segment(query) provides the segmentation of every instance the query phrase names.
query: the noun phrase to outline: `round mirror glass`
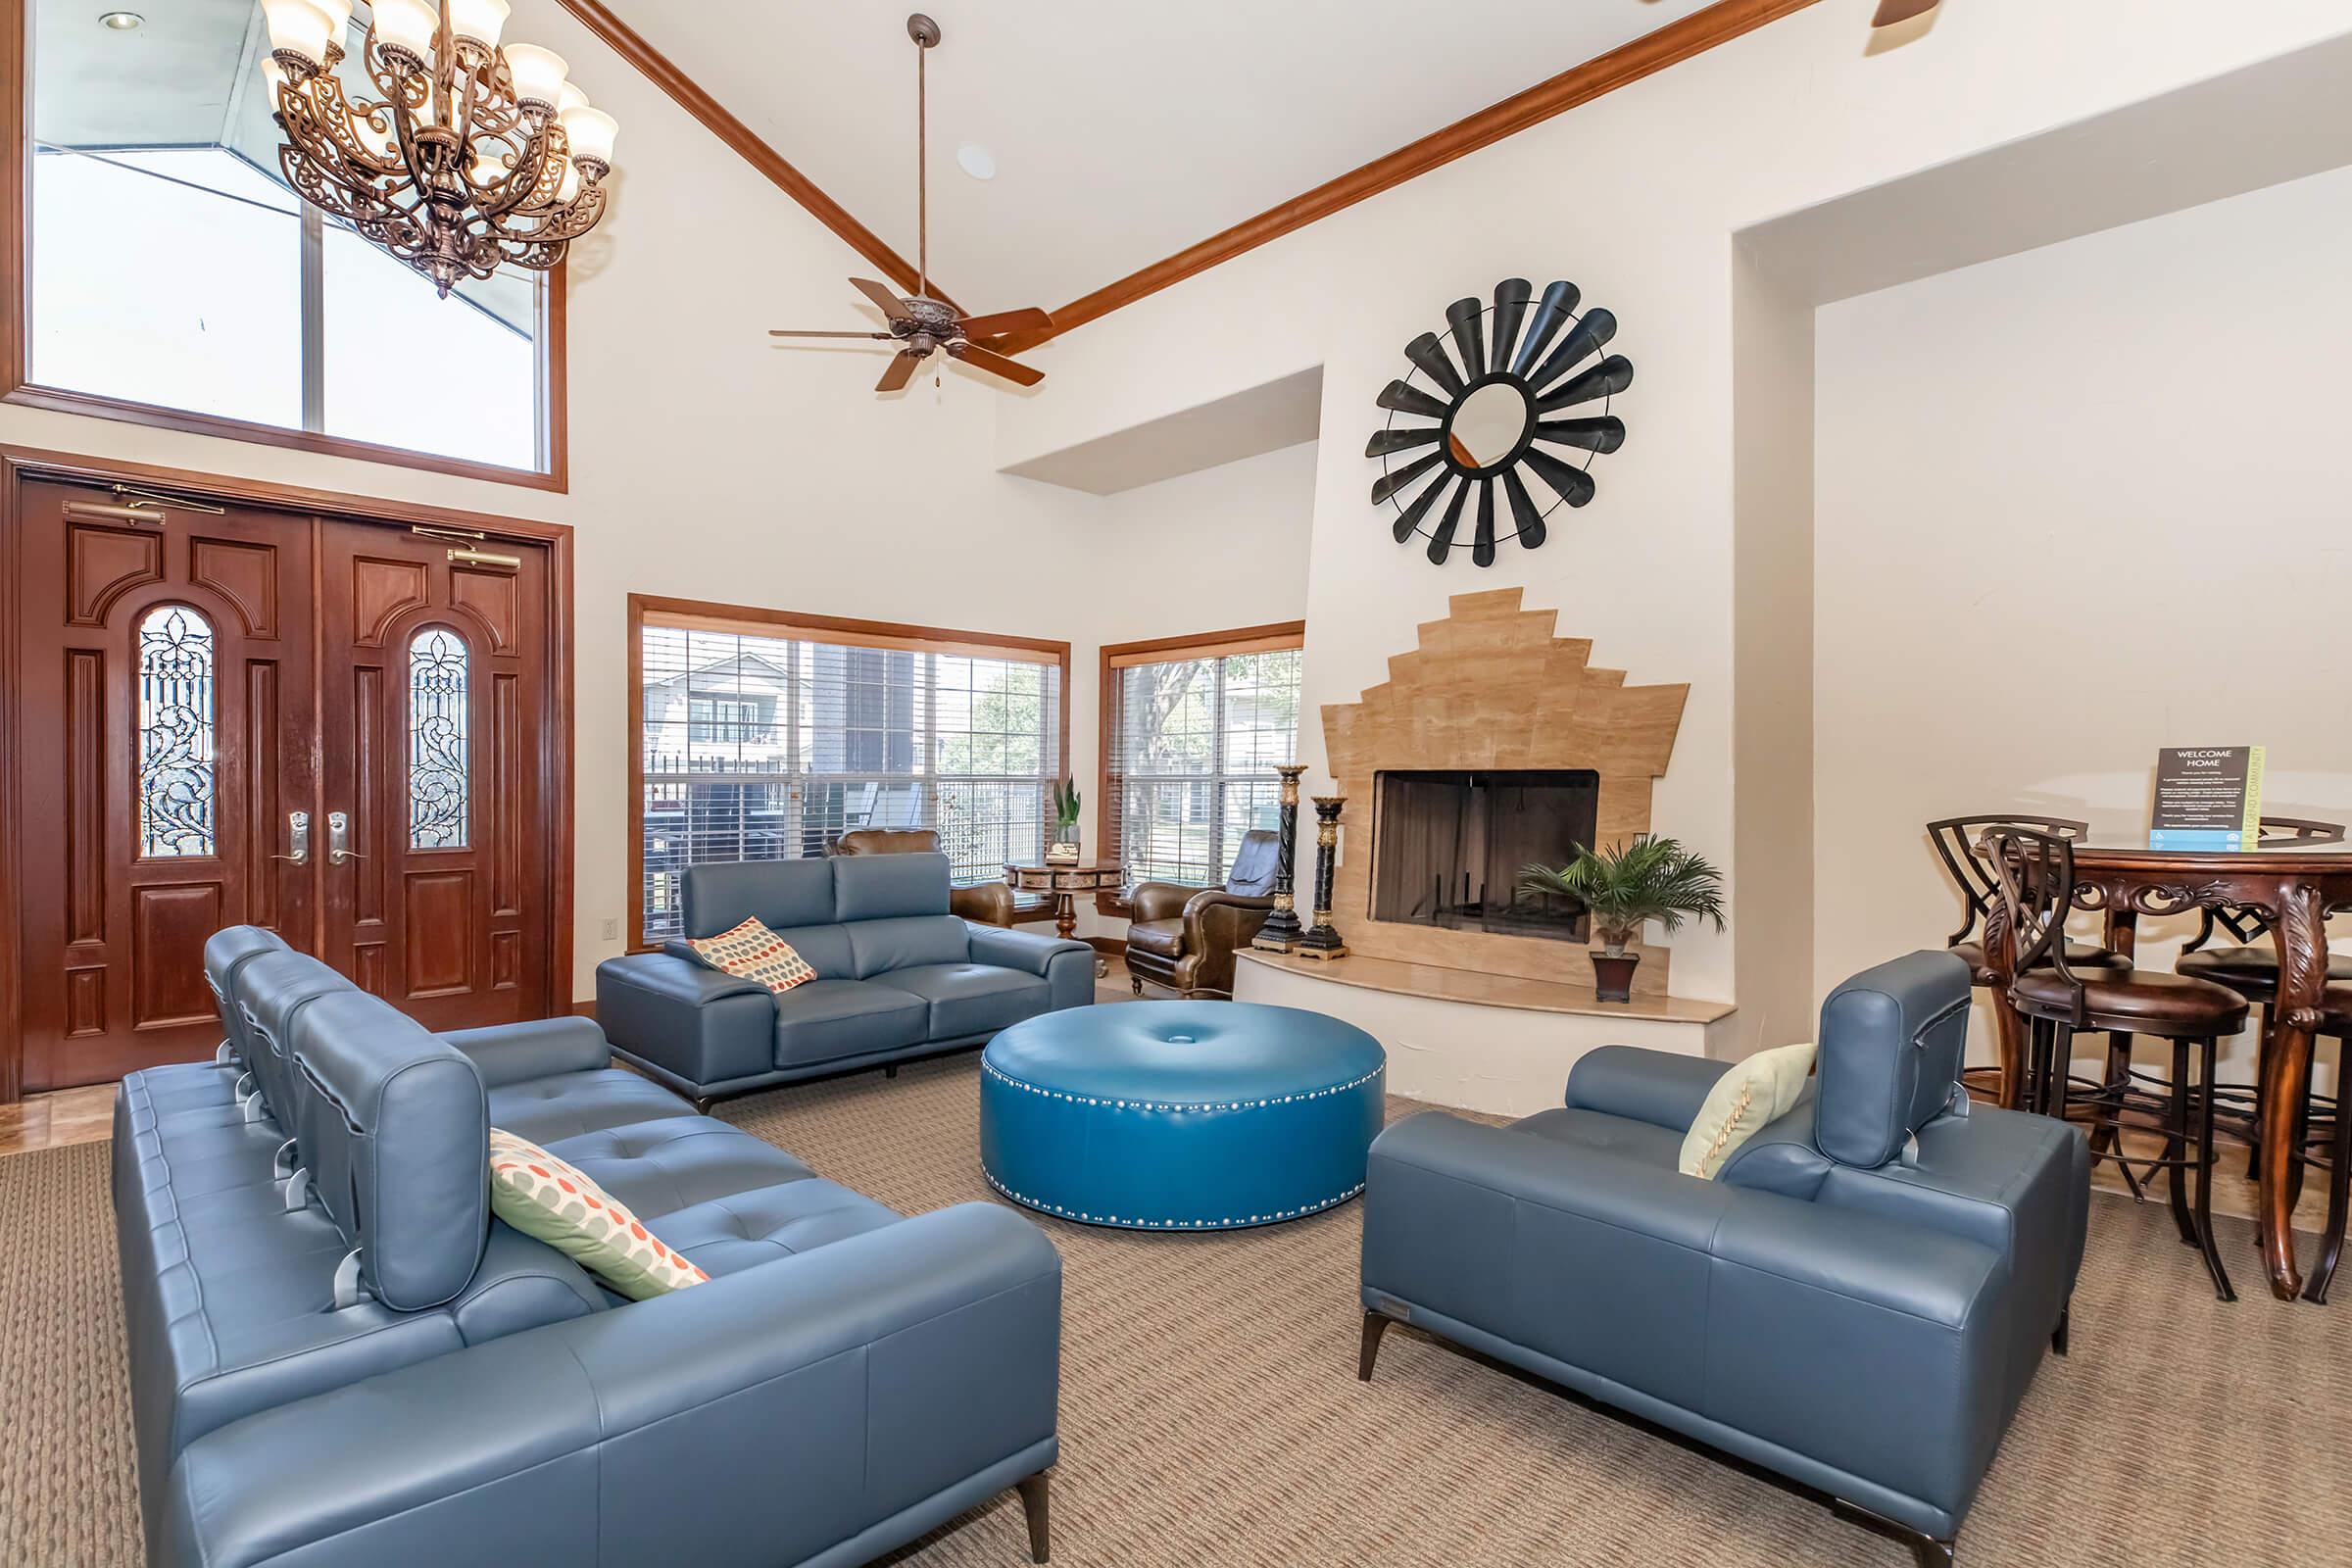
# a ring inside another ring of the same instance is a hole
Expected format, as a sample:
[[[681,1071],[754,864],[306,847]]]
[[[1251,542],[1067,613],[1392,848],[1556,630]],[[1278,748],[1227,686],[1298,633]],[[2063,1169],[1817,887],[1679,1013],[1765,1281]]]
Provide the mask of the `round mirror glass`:
[[[1455,408],[1447,428],[1447,449],[1457,465],[1474,469],[1490,468],[1509,457],[1524,436],[1531,416],[1531,404],[1525,392],[1515,383],[1497,380],[1472,390]]]

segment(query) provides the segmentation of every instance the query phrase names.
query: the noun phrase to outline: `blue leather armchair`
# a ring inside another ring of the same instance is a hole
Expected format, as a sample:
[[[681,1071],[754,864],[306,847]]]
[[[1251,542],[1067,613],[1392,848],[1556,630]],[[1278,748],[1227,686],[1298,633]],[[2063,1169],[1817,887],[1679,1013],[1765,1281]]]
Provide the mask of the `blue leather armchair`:
[[[910,853],[692,866],[684,875],[683,924],[688,939],[715,937],[755,914],[793,946],[819,976],[781,995],[703,965],[679,940],[660,952],[609,959],[598,968],[598,1016],[619,1055],[707,1107],[717,1097],[875,1066],[980,1044],[1022,1017],[1094,1002],[1095,955],[1086,944],[973,923],[951,914],[950,861],[941,854]]]
[[[1920,953],[1871,969],[1840,986],[1823,1004],[1817,1072],[1796,1106],[1737,1152],[1711,1182],[1678,1172],[1681,1140],[1725,1064],[1614,1046],[1588,1054],[1571,1072],[1564,1105],[1501,1129],[1430,1112],[1390,1127],[1371,1149],[1360,1279],[1365,1321],[1359,1375],[1369,1380],[1384,1329],[1402,1321],[1758,1466],[1909,1541],[1923,1564],[1949,1563],[1955,1535],[2048,1343],[2062,1353],[2088,1211],[2088,1156],[2081,1135],[2055,1120],[1970,1104],[1959,1085],[1972,980],[1966,964],[1943,953]]]
[[[1060,1265],[1036,1226],[996,1204],[964,1204],[906,1219],[619,1067],[595,1023],[571,1017],[435,1036],[307,956],[240,931],[207,948],[228,1033],[226,1063],[161,1067],[124,1079],[113,1152],[137,1461],[150,1562],[160,1568],[681,1562],[844,1568],[881,1556],[1007,1488],[1022,1493],[1035,1560],[1046,1560],[1046,1470],[1056,1459]],[[562,1252],[508,1227],[489,1211],[486,1138],[492,1125],[535,1141],[588,1173],[711,1280],[645,1302],[618,1299]]]

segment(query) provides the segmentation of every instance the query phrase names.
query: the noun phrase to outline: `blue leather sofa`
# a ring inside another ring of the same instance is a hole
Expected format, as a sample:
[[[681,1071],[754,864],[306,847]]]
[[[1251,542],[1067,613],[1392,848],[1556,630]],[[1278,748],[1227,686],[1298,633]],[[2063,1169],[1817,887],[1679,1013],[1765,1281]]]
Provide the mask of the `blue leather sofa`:
[[[861,1564],[1010,1487],[1028,1503],[1033,1553],[1045,1560],[1045,1469],[1056,1459],[1060,1259],[1037,1227],[996,1204],[967,1204],[906,1219],[618,1067],[594,1023],[564,1018],[436,1036],[264,933],[232,929],[207,947],[208,974],[222,997],[228,1063],[160,1067],[125,1079],[117,1110],[114,1174],[138,1467],[150,1560],[157,1568],[549,1563]],[[617,1299],[565,1256],[493,1218],[486,1194],[486,1134],[493,1124],[542,1144],[594,1176],[712,1279],[641,1303]]]
[[[1678,1172],[1680,1143],[1725,1064],[1614,1046],[1588,1054],[1571,1070],[1564,1105],[1501,1129],[1430,1112],[1391,1126],[1371,1148],[1361,1269],[1364,1338],[1358,1374],[1369,1380],[1384,1328],[1401,1321],[1766,1470],[1908,1542],[1923,1564],[1949,1563],[1953,1539],[2048,1343],[2062,1353],[2088,1213],[2088,1156],[2082,1135],[2055,1119],[1971,1105],[1958,1086],[1972,987],[1968,966],[1945,953],[1919,953],[1866,971],[1838,988],[1822,1007],[1817,1072],[1797,1105],[1734,1153],[1714,1181]]]
[[[690,940],[717,936],[755,915],[790,943],[819,975],[782,995],[703,965],[676,940],[662,953],[611,958],[598,967],[598,1017],[620,1056],[707,1106],[712,1099],[978,1045],[1023,1017],[1094,1002],[1095,955],[1085,944],[968,922],[950,914],[950,864],[945,855],[919,853],[697,865],[684,873],[683,927]]]

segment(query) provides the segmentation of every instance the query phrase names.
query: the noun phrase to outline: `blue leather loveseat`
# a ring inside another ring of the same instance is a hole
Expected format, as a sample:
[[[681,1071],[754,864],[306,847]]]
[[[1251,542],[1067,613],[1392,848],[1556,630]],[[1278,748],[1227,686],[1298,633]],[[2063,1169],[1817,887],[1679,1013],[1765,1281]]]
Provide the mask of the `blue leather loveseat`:
[[[819,976],[781,995],[704,965],[677,940],[662,952],[609,959],[598,968],[598,1016],[618,1054],[707,1107],[711,1099],[977,1045],[1019,1019],[1094,1001],[1095,955],[1085,944],[967,922],[950,914],[950,866],[945,855],[916,853],[697,865],[685,871],[682,914],[687,939],[712,938],[755,915],[789,943]]]
[[[1725,1064],[1614,1046],[1588,1054],[1571,1070],[1564,1105],[1501,1129],[1430,1112],[1391,1126],[1371,1149],[1360,1281],[1366,1320],[1359,1375],[1369,1379],[1383,1329],[1399,1320],[1773,1472],[1909,1541],[1922,1563],[1949,1563],[1953,1539],[2048,1343],[2064,1352],[2069,1301],[2084,1248],[2089,1162],[2082,1136],[2055,1119],[1971,1105],[1958,1087],[1972,985],[1968,966],[1945,953],[1920,953],[1871,969],[1840,986],[1822,1007],[1817,1073],[1794,1107],[1731,1155],[1714,1181],[1679,1173],[1681,1141]]]
[[[1056,1457],[1060,1262],[1036,1226],[997,1205],[967,1204],[906,1219],[612,1063],[596,1025],[569,1018],[436,1036],[263,932],[235,927],[213,938],[206,959],[229,1027],[226,1063],[155,1068],[125,1079],[117,1110],[114,1176],[142,1505],[154,1568],[686,1562],[848,1567],[888,1552],[1010,1487],[1029,1504],[1032,1549],[1044,1561],[1045,1470]],[[712,1277],[710,1282],[636,1303],[615,1298],[567,1257],[492,1217],[486,1193],[486,1137],[493,1124],[543,1145],[588,1173]]]

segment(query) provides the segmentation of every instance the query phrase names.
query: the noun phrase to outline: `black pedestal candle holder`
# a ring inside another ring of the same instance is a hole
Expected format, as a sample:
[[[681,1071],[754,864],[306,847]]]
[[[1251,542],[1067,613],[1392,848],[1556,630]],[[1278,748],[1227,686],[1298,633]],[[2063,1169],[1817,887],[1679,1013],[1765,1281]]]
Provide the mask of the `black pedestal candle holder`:
[[[1348,950],[1331,922],[1335,861],[1339,820],[1347,797],[1313,797],[1317,820],[1317,853],[1311,928],[1301,938],[1297,951],[1303,956],[1325,960],[1346,956]]]
[[[1294,886],[1300,777],[1305,770],[1304,764],[1278,764],[1275,769],[1281,777],[1278,855],[1272,891],[1273,909],[1250,944],[1256,950],[1288,954],[1298,946],[1304,932],[1297,913]]]

